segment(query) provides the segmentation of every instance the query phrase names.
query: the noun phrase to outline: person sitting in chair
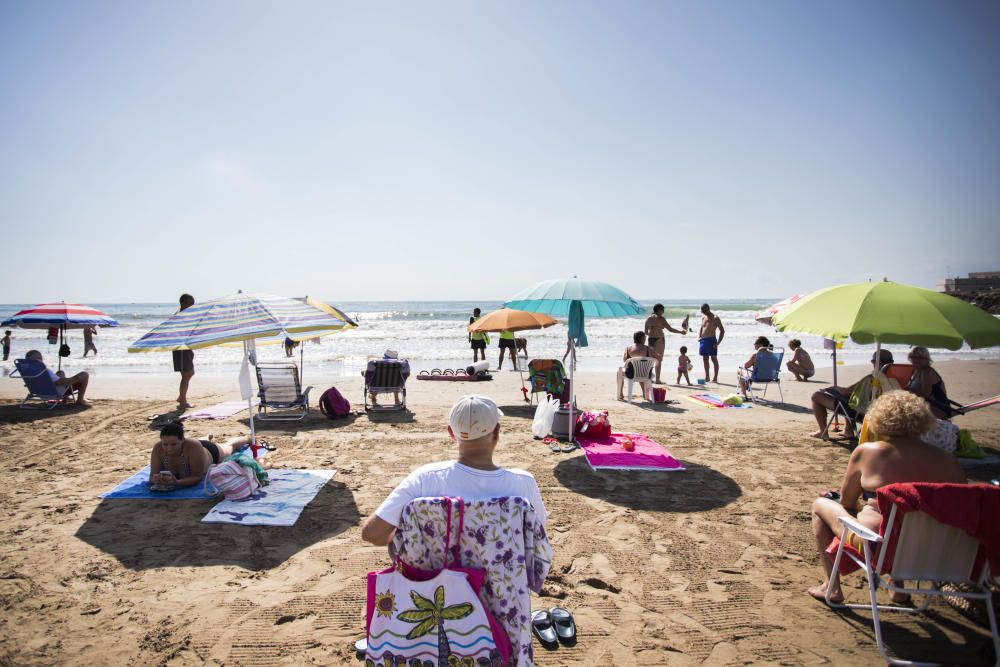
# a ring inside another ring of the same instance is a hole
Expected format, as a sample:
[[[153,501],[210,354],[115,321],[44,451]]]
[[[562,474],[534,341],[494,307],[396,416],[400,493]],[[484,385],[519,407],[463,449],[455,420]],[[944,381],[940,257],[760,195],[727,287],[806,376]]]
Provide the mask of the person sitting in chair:
[[[44,363],[42,353],[37,350],[31,350],[25,354],[25,359],[40,362],[50,378],[61,396],[71,389],[77,392],[76,405],[89,406],[90,402],[85,399],[85,395],[89,384],[89,373],[84,371],[68,377],[64,371],[53,372]]]
[[[388,361],[400,364],[401,376],[404,384],[410,375],[410,367],[407,359],[399,360],[397,351],[388,348],[384,353],[382,361]],[[371,386],[373,381],[376,367],[374,360],[370,360],[367,365],[366,370],[362,372],[367,386]],[[375,392],[370,392],[369,396],[373,405],[377,405],[377,398]],[[399,392],[395,390],[394,395],[396,405],[400,404]]]
[[[809,435],[818,438],[823,438],[827,427],[827,411],[836,409],[838,404],[848,410],[848,414],[852,412],[848,406],[849,399],[857,386],[872,376],[869,374],[857,382],[847,387],[832,386],[816,392],[811,397],[813,414],[819,429]],[[889,350],[881,349],[879,353],[878,367],[882,368],[887,364],[893,363],[893,356]],[[845,428],[844,435],[849,438],[854,438],[854,426],[852,420],[848,419]],[[875,355],[873,355],[870,363],[874,365],[875,361]]]
[[[492,399],[477,394],[460,397],[450,410],[448,434],[458,449],[458,459],[427,464],[411,472],[389,495],[364,524],[361,535],[362,539],[376,546],[386,546],[391,542],[394,532],[399,525],[404,507],[413,499],[424,497],[461,497],[465,502],[504,496],[522,496],[530,502],[543,526],[547,521],[547,513],[534,477],[524,470],[499,468],[493,461],[493,455],[498,444],[501,430],[499,419],[503,414]]]
[[[944,382],[939,373],[931,367],[932,360],[927,348],[922,346],[916,346],[909,352],[908,359],[915,369],[910,381],[904,389],[925,399],[928,403],[933,414],[940,419],[950,419],[955,413],[948,398]]]
[[[834,603],[843,602],[844,596],[839,584],[839,575],[832,571],[833,558],[825,552],[834,537],[841,535],[843,528],[837,517],[853,516],[871,531],[879,532],[882,519],[876,499],[876,489],[886,485],[905,482],[966,483],[966,477],[955,456],[921,440],[921,435],[933,424],[935,419],[926,402],[914,395],[904,391],[891,391],[877,398],[871,405],[866,417],[871,428],[882,440],[859,445],[851,454],[839,493],[829,493],[816,499],[812,506],[812,529],[824,574],[824,582],[808,591],[815,599],[824,600],[830,578],[835,579],[830,599]],[[909,596],[893,593],[893,602],[904,603]],[[850,539],[848,545],[862,551],[861,545]]]
[[[623,360],[624,364],[617,370],[617,398],[621,401],[625,400],[623,392],[624,379],[626,378],[629,366],[628,361],[634,358],[647,357],[656,359],[656,352],[653,348],[646,344],[646,334],[642,331],[636,331],[633,336],[634,344],[627,347],[623,355]]]
[[[761,336],[754,341],[754,348],[755,352],[750,356],[743,366],[738,368],[738,385],[740,394],[743,400],[748,400],[747,390],[749,386],[756,360],[757,352],[762,348],[769,350],[772,348],[771,344],[768,338]]]

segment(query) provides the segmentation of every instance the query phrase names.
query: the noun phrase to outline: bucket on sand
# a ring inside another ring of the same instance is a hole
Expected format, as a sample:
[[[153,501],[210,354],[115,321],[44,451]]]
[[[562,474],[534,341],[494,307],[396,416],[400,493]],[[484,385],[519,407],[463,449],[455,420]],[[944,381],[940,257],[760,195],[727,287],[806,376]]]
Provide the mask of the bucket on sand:
[[[665,388],[659,388],[655,387],[652,389],[653,401],[655,403],[664,403],[666,400],[666,394],[667,392]]]

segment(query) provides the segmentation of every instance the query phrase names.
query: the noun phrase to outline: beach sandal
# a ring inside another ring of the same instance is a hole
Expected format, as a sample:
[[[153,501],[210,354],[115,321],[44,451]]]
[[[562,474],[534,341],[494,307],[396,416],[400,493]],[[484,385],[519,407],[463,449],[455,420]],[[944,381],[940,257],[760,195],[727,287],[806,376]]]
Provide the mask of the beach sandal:
[[[561,448],[556,438],[550,436],[543,439],[543,444],[547,445],[552,452],[557,453],[561,451]]]
[[[555,632],[559,641],[566,645],[573,645],[576,641],[577,629],[572,615],[567,609],[560,607],[554,607],[549,610],[553,623]]]
[[[543,646],[550,649],[558,647],[558,641],[551,613],[547,610],[533,611],[531,616],[532,630],[535,635]]]
[[[571,441],[566,443],[561,446],[560,451],[563,453],[568,453],[574,451],[579,445],[575,442]]]

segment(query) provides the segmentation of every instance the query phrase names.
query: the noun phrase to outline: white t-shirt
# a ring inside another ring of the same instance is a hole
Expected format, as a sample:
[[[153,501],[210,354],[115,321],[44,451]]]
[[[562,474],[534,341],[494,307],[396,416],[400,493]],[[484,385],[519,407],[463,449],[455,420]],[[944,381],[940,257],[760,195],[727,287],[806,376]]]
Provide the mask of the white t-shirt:
[[[547,521],[547,513],[534,477],[524,470],[500,468],[492,471],[479,470],[453,461],[443,461],[425,465],[413,471],[392,491],[375,512],[382,520],[398,527],[403,509],[412,499],[424,497],[459,497],[468,502],[502,496],[520,496],[526,498],[533,506],[537,516],[544,526]]]

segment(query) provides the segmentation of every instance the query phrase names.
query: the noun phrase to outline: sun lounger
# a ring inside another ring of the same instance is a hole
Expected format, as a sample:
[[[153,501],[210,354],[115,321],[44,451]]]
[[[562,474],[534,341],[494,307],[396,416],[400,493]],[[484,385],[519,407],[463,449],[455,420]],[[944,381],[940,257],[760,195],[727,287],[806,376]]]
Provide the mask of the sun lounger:
[[[311,386],[302,391],[297,365],[289,363],[259,363],[256,367],[259,391],[259,403],[256,418],[260,420],[302,420],[308,413],[308,396]]]

